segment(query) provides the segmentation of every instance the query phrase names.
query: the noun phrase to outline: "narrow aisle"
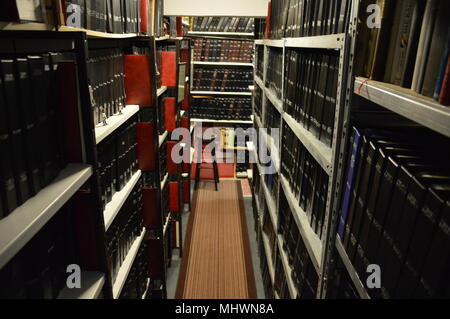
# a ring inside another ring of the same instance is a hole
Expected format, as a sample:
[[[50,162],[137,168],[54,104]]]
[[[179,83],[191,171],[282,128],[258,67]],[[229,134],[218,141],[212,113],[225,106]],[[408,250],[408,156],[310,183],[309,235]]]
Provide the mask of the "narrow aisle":
[[[208,182],[201,182],[198,191],[194,193],[193,212],[190,217],[186,236],[185,255],[181,267],[177,287],[176,298],[189,299],[243,299],[256,298],[255,281],[252,264],[242,191],[238,181],[221,181],[217,193],[214,188],[214,183]]]

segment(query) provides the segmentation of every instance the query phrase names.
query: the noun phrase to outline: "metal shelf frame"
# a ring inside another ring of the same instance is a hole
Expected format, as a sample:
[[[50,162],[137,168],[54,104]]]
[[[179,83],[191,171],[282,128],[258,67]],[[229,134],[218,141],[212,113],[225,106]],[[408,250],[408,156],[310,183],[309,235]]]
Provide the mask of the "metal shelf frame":
[[[342,34],[297,38],[285,38],[277,40],[256,40],[255,45],[264,47],[264,70],[262,79],[255,76],[255,82],[262,90],[262,121],[267,111],[267,101],[270,101],[281,114],[280,130],[283,137],[283,123],[289,126],[303,145],[329,176],[328,189],[326,196],[326,207],[321,239],[310,227],[306,213],[298,206],[298,201],[292,193],[286,178],[279,173],[279,190],[284,192],[303,240],[319,277],[316,299],[326,298],[328,279],[332,266],[332,259],[335,248],[335,229],[338,203],[341,187],[343,158],[344,150],[342,146],[348,135],[348,126],[350,95],[353,85],[349,79],[353,55],[350,51],[353,47],[356,35],[353,30],[356,20],[359,5],[359,1],[352,1],[350,30]],[[283,67],[281,88],[282,92],[281,98],[277,98],[275,94],[265,86],[269,61],[269,52],[272,47],[282,49],[284,67],[286,60],[286,51],[293,49],[322,49],[335,51],[339,52],[339,67],[334,130],[331,147],[325,144],[292,117],[284,111],[284,78],[285,68]],[[258,123],[256,114],[254,111],[254,122]],[[282,159],[281,152],[278,157]]]
[[[443,135],[450,138],[450,108],[446,106],[441,105],[432,99],[418,94],[411,90],[390,84],[366,79],[367,78],[357,77],[354,83],[354,93],[389,110]]]
[[[199,61],[193,61],[192,64],[194,65],[213,66],[222,66],[226,67],[230,66],[243,67],[253,67],[253,63],[249,63],[233,62],[217,62]]]
[[[231,92],[213,91],[191,91],[191,95],[201,95],[205,96],[212,95],[235,96],[250,96],[253,94],[250,92]]]

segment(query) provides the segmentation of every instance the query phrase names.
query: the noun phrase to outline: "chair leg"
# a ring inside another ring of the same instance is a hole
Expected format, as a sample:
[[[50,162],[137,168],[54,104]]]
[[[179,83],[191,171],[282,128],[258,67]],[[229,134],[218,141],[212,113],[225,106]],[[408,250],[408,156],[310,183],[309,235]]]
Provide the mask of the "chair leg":
[[[197,167],[196,165],[196,172],[194,188],[196,191],[198,188],[199,181],[200,179],[200,175],[201,163],[196,163]]]
[[[219,177],[218,166],[217,162],[214,159],[213,163],[214,175],[215,188],[217,192],[218,189]]]

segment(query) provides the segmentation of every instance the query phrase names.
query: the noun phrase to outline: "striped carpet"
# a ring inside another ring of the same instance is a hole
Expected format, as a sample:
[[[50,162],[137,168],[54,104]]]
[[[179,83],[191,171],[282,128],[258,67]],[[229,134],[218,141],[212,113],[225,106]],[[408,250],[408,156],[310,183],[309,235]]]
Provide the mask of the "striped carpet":
[[[176,294],[176,299],[241,299],[256,298],[256,291],[249,244],[241,186],[239,181],[220,181],[219,191],[215,191],[213,182],[201,182],[198,191],[194,193],[193,212],[190,217],[187,230],[185,252],[180,271]]]

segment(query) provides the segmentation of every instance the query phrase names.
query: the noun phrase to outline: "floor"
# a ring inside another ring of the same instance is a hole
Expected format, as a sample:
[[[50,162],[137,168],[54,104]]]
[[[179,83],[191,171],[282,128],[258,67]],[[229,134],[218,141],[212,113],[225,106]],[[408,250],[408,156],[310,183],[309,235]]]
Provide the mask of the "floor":
[[[228,263],[228,268],[221,270],[217,262],[218,256],[218,249],[210,245],[209,250],[215,257],[206,259],[199,258],[194,266],[191,267],[190,275],[198,277],[199,269],[208,265],[216,265],[216,269],[222,273],[230,273],[235,270],[236,274],[240,273],[240,280],[228,280],[227,285],[220,285],[220,277],[225,278],[226,276],[216,275],[216,279],[215,284],[208,293],[198,294],[196,292],[201,284],[192,282],[187,284],[183,291],[189,291],[190,296],[186,295],[185,298],[210,298],[214,296],[217,298],[245,298],[252,297],[261,299],[265,297],[260,270],[256,239],[253,220],[251,198],[246,190],[246,185],[244,185],[244,198],[243,202],[245,209],[245,217],[248,235],[248,247],[247,251],[244,255],[251,256],[255,285],[250,294],[243,292],[247,284],[247,279],[244,279],[247,272],[241,269],[245,257],[235,252],[236,249],[230,249],[223,251],[223,255],[228,255],[229,260],[234,260],[238,257],[241,268],[233,266],[233,263]],[[168,271],[167,276],[167,288],[168,298],[175,298],[177,283],[180,272],[180,268],[182,260],[178,257],[178,251],[174,251],[172,266]],[[183,238],[186,234],[188,221],[191,215],[186,210],[183,214]],[[204,182],[206,188],[210,187],[213,192],[213,184],[209,182]],[[221,181],[221,186],[225,183],[230,181]],[[210,196],[218,194],[215,192],[208,195]],[[227,186],[227,193],[231,189]],[[211,220],[204,225],[211,224]],[[243,245],[236,242],[233,242],[237,245]],[[236,196],[230,195],[234,200]],[[197,237],[193,233],[192,238]],[[223,204],[225,201],[219,201]],[[205,255],[204,251],[201,255]],[[213,278],[213,274],[209,275]],[[195,280],[202,282],[203,280]],[[183,239],[184,244],[186,239]],[[195,247],[199,244],[194,244]],[[235,218],[235,221],[239,219]]]

